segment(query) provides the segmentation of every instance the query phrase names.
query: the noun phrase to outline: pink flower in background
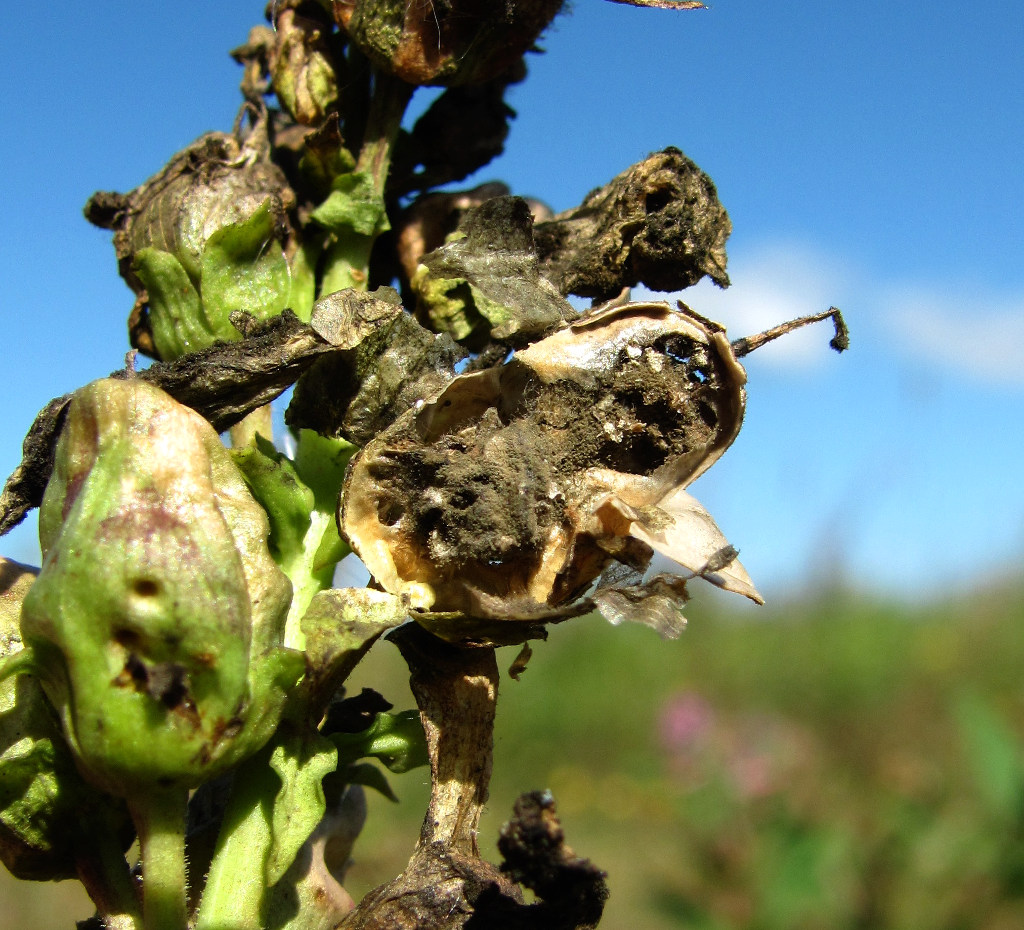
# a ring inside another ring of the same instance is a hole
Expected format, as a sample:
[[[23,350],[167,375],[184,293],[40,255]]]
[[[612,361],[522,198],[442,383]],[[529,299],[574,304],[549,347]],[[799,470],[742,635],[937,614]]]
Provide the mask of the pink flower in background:
[[[684,692],[673,696],[666,702],[662,709],[659,722],[659,735],[661,744],[664,750],[671,755],[685,754],[690,756],[701,750],[707,743],[715,722],[715,714],[709,703],[699,694],[692,692]]]

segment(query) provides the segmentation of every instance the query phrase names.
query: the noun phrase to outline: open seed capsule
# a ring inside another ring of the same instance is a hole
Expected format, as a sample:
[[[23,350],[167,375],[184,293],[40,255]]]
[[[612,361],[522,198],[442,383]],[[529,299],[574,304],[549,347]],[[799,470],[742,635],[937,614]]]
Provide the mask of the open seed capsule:
[[[596,310],[517,353],[502,366],[457,377],[436,398],[407,413],[363,449],[353,461],[344,492],[340,520],[343,532],[379,584],[392,593],[405,596],[413,610],[461,613],[473,618],[535,620],[551,617],[585,595],[591,585],[615,560],[642,570],[656,550],[724,588],[761,600],[712,518],[682,489],[715,462],[736,437],[743,417],[745,376],[721,327],[688,310],[661,303],[636,303]]]

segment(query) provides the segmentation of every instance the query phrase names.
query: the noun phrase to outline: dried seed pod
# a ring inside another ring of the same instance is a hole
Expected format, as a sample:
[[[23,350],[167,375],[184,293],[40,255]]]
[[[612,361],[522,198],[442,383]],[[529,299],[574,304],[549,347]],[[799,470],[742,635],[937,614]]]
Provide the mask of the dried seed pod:
[[[593,581],[615,560],[643,569],[656,549],[717,584],[759,601],[760,597],[711,517],[681,489],[715,462],[737,435],[743,416],[745,376],[721,327],[681,306],[679,311],[659,302],[598,309],[523,350],[502,366],[458,377],[433,400],[407,413],[356,455],[346,483],[340,517],[343,532],[376,579],[389,592],[405,596],[414,610],[461,613],[475,618],[537,620],[553,617],[584,595]]]
[[[446,85],[480,83],[502,74],[533,44],[563,5],[564,0],[511,0],[501,3],[477,0],[333,0],[334,18],[365,55],[379,67],[414,85]]]
[[[299,123],[315,127],[337,103],[338,93],[337,62],[341,60],[331,36],[333,25],[328,19],[329,13],[321,19],[321,11],[314,6],[303,7],[302,13],[289,6],[278,11],[273,30],[274,43],[269,50],[268,65],[274,89],[279,101]]]
[[[243,310],[263,320],[279,314],[288,307],[307,320],[314,296],[313,258],[302,247],[288,214],[296,199],[282,171],[270,161],[265,122],[260,121],[243,143],[227,133],[207,133],[174,157],[158,174],[127,194],[98,192],[86,204],[85,215],[93,224],[113,231],[120,273],[137,297],[128,322],[132,346],[165,362],[220,342],[241,338],[228,319],[233,311]]]
[[[541,272],[563,293],[608,300],[625,288],[643,284],[657,291],[673,291],[692,286],[706,276],[722,287],[728,287],[726,244],[732,225],[710,177],[678,149],[671,146],[631,166],[607,184],[590,192],[581,205],[537,224],[533,231]]]

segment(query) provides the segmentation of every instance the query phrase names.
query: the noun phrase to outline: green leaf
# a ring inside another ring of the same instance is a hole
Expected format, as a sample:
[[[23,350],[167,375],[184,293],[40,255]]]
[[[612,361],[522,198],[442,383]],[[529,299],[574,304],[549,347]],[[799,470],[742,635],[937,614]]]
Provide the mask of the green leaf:
[[[155,344],[161,358],[171,360],[193,351],[208,347],[214,341],[211,332],[205,325],[199,293],[179,260],[173,254],[154,248],[143,248],[135,254],[132,269],[146,288],[148,298],[149,316]]]
[[[991,814],[1002,821],[1012,821],[1020,816],[1024,802],[1024,769],[1020,741],[1003,716],[988,702],[977,694],[964,694],[956,703],[954,710],[964,748],[980,794]]]
[[[374,237],[390,228],[383,199],[375,188],[372,175],[367,172],[353,172],[340,175],[333,180],[331,194],[312,212],[312,218],[325,227],[337,233],[353,233],[366,237]]]
[[[232,450],[232,455],[252,493],[267,513],[270,524],[269,548],[277,564],[283,567],[293,562],[301,555],[310,523],[310,516],[315,504],[314,494],[299,477],[293,463],[264,437],[257,435],[254,443],[237,450]]]
[[[294,463],[297,473],[314,494],[316,510],[332,516],[324,530],[320,545],[314,557],[314,571],[332,568],[352,550],[341,537],[334,516],[348,463],[358,447],[342,439],[322,436],[313,430],[301,429],[298,433],[298,441]]]
[[[282,783],[271,767],[269,760],[276,747],[273,742],[240,766],[235,775],[234,787],[225,812],[215,852],[206,880],[195,930],[263,930],[261,910],[265,886],[265,870],[273,840],[272,825],[272,805]]]
[[[314,703],[327,701],[337,690],[354,667],[380,635],[406,621],[407,611],[401,599],[387,593],[367,588],[345,588],[320,591],[312,600],[301,622],[307,660],[307,681],[314,696]]]
[[[291,278],[287,305],[302,322],[310,322],[313,305],[316,298],[316,267],[323,248],[317,243],[306,243],[296,251],[291,263]]]
[[[333,510],[336,506],[348,463],[358,447],[342,439],[323,436],[312,430],[299,429],[294,463],[297,473],[314,494],[316,508],[323,510]]]
[[[298,453],[294,462],[261,436],[257,436],[255,443],[232,453],[252,493],[267,512],[271,527],[269,546],[273,558],[292,583],[292,601],[286,624],[285,645],[300,649],[306,648],[301,621],[315,595],[332,584],[335,565],[350,551],[339,535],[335,517],[336,503],[348,459],[356,449],[344,440],[331,440],[305,430],[300,432]]]
[[[294,861],[299,851],[323,817],[326,807],[322,779],[336,768],[337,750],[327,738],[314,734],[295,734],[277,741],[270,758],[270,765],[281,780],[281,786],[273,802],[271,825],[272,840],[266,864],[266,886],[270,887],[278,882]]]
[[[247,220],[222,227],[210,236],[204,247],[201,263],[201,287],[203,307],[209,328],[220,339],[227,341],[239,338],[228,319],[232,311],[243,310],[261,319],[267,319],[280,314],[288,305],[291,288],[291,271],[282,247],[275,234],[275,221],[269,197]]]
[[[400,774],[429,763],[424,732],[418,712],[410,710],[395,714],[378,713],[369,728],[356,733],[335,733],[330,735],[330,739],[338,749],[339,763],[351,762],[364,757],[378,758],[390,771]]]

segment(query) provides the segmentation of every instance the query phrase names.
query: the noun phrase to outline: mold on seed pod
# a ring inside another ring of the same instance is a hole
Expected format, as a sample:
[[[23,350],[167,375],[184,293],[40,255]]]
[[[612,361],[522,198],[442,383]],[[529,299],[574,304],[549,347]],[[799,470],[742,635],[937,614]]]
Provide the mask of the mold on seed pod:
[[[479,619],[543,621],[571,609],[614,562],[642,570],[656,550],[724,588],[760,601],[760,596],[711,517],[682,489],[715,462],[736,437],[743,417],[745,375],[720,327],[687,309],[660,303],[638,303],[596,310],[517,353],[502,366],[458,377],[434,399],[405,414],[356,455],[344,490],[341,517],[342,530],[378,582],[389,592],[405,596],[413,609],[433,613],[455,612]]]

